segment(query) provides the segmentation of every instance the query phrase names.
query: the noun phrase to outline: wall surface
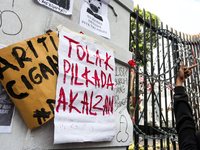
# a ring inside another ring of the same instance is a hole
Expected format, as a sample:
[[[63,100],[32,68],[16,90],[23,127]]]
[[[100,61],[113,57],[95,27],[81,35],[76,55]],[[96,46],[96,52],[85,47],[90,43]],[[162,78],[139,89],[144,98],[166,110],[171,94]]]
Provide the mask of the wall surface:
[[[86,35],[90,36],[112,47],[116,50],[114,54],[116,59],[116,69],[123,70],[125,74],[121,75],[116,73],[116,78],[123,78],[124,80],[128,80],[128,67],[123,65],[123,63],[127,64],[128,60],[132,59],[132,55],[129,51],[129,37],[130,11],[133,7],[133,0],[111,0],[110,4],[114,9],[117,15],[117,18],[114,14],[112,9],[108,7],[108,18],[110,25],[111,38],[107,39],[96,34],[80,26],[79,21],[81,4],[82,0],[74,0],[73,11],[72,16],[67,16],[51,10],[51,9],[42,6],[32,0],[0,0],[0,9],[1,13],[7,11],[8,13],[1,16],[2,21],[0,28],[0,44],[9,45],[43,34],[49,29],[54,30],[61,24],[71,30],[79,33],[81,32]],[[115,138],[113,142],[90,143],[70,144],[54,145],[53,140],[54,128],[53,119],[41,126],[31,131],[27,127],[18,110],[16,110],[13,120],[12,130],[11,134],[0,134],[0,138],[1,144],[0,149],[20,150],[23,149],[31,150],[46,149],[86,149],[90,148],[96,150],[107,149],[114,150],[125,150],[127,146],[132,143],[132,121],[127,117],[127,130],[129,133],[129,139],[125,142]],[[127,100],[125,102],[123,98],[127,99],[128,90],[128,81],[127,84],[122,85],[125,89],[125,93],[117,93],[119,98],[114,106],[116,118],[116,134],[120,129],[120,116],[129,116],[129,115],[126,109]],[[4,31],[9,31],[13,33],[21,28],[22,23],[22,30],[16,35],[9,35],[4,33]],[[122,109],[117,109],[119,103]],[[124,4],[127,8],[121,6],[120,3]],[[15,12],[9,14],[10,11]],[[17,14],[19,18],[17,18],[15,14]]]

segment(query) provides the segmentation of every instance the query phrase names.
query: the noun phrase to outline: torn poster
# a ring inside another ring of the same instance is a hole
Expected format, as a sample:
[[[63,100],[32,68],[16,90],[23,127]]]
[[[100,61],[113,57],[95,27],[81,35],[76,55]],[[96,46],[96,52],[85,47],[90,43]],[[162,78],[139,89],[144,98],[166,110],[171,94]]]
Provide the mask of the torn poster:
[[[58,51],[59,65],[59,73],[57,82],[56,97],[56,102],[54,110],[55,114],[54,121],[54,144],[64,143],[83,142],[93,142],[110,141],[114,138],[115,134],[115,122],[113,108],[114,94],[115,72],[115,68],[114,55],[112,51],[101,46],[96,44],[98,42],[92,42],[82,37],[66,31],[60,29],[59,34],[59,47]]]
[[[82,0],[82,7],[80,13],[80,20],[79,24],[85,28],[97,34],[107,38],[110,38],[110,30],[109,21],[107,17],[107,13],[108,5],[110,1],[111,0]]]
[[[14,112],[15,112],[15,108],[13,103],[8,95],[1,82],[0,83],[0,133],[11,133],[12,124],[13,120]],[[4,45],[0,44],[0,49],[7,46]]]
[[[56,90],[56,85],[58,70],[58,56],[57,58],[58,53],[57,49],[59,40],[56,32],[50,32],[9,46],[4,48],[0,49],[0,80],[7,92],[9,96],[19,111],[30,130],[39,126],[45,123],[49,120],[54,116],[54,110]]]
[[[75,0],[38,0],[36,1],[43,5],[53,10],[66,15],[70,15],[72,14],[73,6],[73,1]]]

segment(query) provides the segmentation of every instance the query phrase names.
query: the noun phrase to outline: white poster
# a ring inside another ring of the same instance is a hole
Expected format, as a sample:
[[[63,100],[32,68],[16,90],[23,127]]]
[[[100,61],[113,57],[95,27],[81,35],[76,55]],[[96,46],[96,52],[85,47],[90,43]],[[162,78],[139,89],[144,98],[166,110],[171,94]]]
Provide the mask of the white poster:
[[[0,133],[11,133],[11,131],[13,119],[15,109],[14,105],[12,101],[8,95],[6,91],[1,82],[0,83]],[[7,46],[4,45],[0,44],[0,49]]]
[[[90,30],[95,33],[104,37],[109,38],[110,38],[110,30],[109,21],[107,17],[107,11],[108,5],[110,1],[111,0],[83,0],[82,3],[82,7],[80,13],[80,22],[79,24],[89,30]]]
[[[59,30],[59,46],[58,51],[59,73],[57,83],[55,111],[54,124],[54,144],[64,143],[81,142],[93,142],[110,141],[114,138],[115,134],[115,126],[114,111],[113,106],[114,100],[115,68],[114,55],[112,51],[105,48],[81,37],[63,30]]]
[[[53,10],[66,15],[70,15],[72,14],[73,6],[73,1],[75,0],[38,0],[36,1],[43,5]]]

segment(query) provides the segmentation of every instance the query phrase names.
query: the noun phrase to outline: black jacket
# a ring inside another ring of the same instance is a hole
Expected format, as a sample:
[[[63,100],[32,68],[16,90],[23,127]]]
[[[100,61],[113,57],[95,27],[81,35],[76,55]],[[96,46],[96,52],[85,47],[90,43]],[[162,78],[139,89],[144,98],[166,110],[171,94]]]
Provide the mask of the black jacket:
[[[192,110],[189,104],[188,103],[188,96],[185,92],[185,88],[181,86],[179,86],[175,88],[174,103],[174,107],[176,122],[176,128],[178,133],[179,145],[179,149],[182,150],[200,150],[200,146],[199,148],[200,143],[198,143],[200,138],[199,135],[196,134],[194,121],[192,115]]]

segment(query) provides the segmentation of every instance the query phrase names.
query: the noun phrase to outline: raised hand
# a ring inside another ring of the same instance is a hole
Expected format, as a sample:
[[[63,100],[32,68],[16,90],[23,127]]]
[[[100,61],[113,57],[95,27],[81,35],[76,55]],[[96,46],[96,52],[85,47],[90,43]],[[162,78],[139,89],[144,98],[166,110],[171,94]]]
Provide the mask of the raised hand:
[[[176,86],[182,86],[182,84],[185,80],[185,79],[191,75],[192,73],[190,69],[191,69],[197,66],[197,64],[187,67],[183,67],[184,65],[183,61],[180,67],[178,76],[176,82]]]

